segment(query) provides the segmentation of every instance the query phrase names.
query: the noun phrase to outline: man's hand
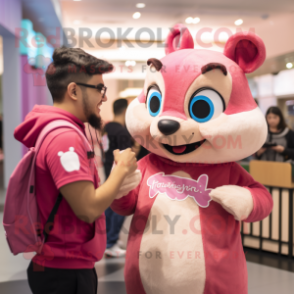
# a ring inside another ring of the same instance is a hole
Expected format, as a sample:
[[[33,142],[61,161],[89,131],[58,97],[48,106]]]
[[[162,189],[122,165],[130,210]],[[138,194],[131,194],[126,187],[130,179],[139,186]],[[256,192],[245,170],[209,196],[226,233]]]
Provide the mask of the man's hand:
[[[135,152],[135,153],[137,157],[141,149],[141,145],[139,144],[135,141],[133,146],[132,147],[132,151]]]
[[[132,174],[137,168],[137,162],[135,153],[130,149],[132,148],[128,148],[121,152],[118,149],[113,151],[114,159],[115,163],[118,168],[122,168],[125,170],[126,174],[127,175]]]

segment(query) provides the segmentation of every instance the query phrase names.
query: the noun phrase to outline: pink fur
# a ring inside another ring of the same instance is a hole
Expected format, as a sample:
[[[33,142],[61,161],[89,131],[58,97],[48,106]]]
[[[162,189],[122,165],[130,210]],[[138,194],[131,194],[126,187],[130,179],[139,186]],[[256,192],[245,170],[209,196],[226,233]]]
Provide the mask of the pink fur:
[[[251,32],[245,33],[239,32],[230,37],[226,43],[224,51],[224,55],[237,63],[242,70],[246,73],[250,73],[254,71],[261,66],[265,59],[266,55],[266,50],[263,42],[260,37],[255,34]]]
[[[168,98],[164,100],[163,111],[173,111],[178,113],[177,117],[184,115],[184,105],[185,95],[187,90],[195,79],[201,75],[201,67],[211,62],[221,63],[225,66],[232,77],[233,87],[229,103],[225,112],[227,114],[232,114],[255,109],[257,106],[252,96],[243,70],[234,62],[222,54],[214,51],[188,49],[174,52],[166,56],[161,60],[165,69],[160,71],[164,79],[166,91],[165,96]],[[174,85],[180,85],[177,87]]]
[[[174,116],[181,118],[185,115],[183,105],[186,91],[194,80],[201,75],[201,67],[211,62],[220,63],[224,65],[232,77],[233,83],[233,87],[231,97],[225,113],[229,115],[232,114],[255,109],[257,106],[252,96],[244,73],[250,73],[257,69],[264,61],[266,54],[264,43],[257,35],[250,32],[247,33],[239,32],[229,38],[225,46],[224,54],[212,51],[204,50],[194,50],[193,40],[188,30],[181,24],[175,26],[168,36],[166,52],[167,56],[162,59],[163,66],[161,73],[163,76],[166,88],[166,92],[165,96],[169,98],[165,100],[163,111],[169,110],[178,113]],[[175,49],[173,45],[174,38],[179,35],[182,30],[180,49]],[[141,103],[145,103],[146,98],[143,92],[138,98]],[[182,86],[175,87],[177,84]]]
[[[171,117],[175,117],[186,120],[187,119],[186,115],[177,111],[173,110],[166,110],[160,114],[159,117],[169,116]]]
[[[194,48],[194,42],[192,37],[189,31],[184,25],[180,24],[176,24],[168,36],[168,37],[166,42],[167,46],[164,53],[169,54],[175,51],[183,49]],[[180,48],[175,48],[174,46],[176,42],[176,45],[180,39]]]
[[[140,103],[145,103],[146,99],[146,95],[145,97],[144,92],[143,92],[136,98],[138,99]]]

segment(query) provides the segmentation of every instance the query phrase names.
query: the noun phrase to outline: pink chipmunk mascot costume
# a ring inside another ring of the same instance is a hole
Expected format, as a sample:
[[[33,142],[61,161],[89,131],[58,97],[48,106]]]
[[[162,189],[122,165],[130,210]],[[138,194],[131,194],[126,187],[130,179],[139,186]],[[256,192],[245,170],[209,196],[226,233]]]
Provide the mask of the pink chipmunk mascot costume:
[[[266,140],[267,128],[265,119],[252,97],[245,74],[252,72],[262,64],[265,58],[265,46],[259,37],[251,33],[237,33],[229,38],[222,53],[206,50],[195,50],[193,40],[188,30],[183,25],[176,25],[167,40],[166,56],[160,60],[149,58],[144,89],[140,96],[131,103],[127,111],[126,118],[128,130],[135,139],[152,153],[137,163],[143,178],[137,188],[112,203],[112,209],[122,215],[134,214],[129,234],[125,270],[126,289],[128,294],[179,294],[244,294],[248,293],[247,268],[240,235],[240,221],[251,222],[259,221],[269,215],[273,206],[272,198],[266,188],[257,182],[236,162],[256,152]],[[173,47],[177,40],[180,44],[179,48]]]

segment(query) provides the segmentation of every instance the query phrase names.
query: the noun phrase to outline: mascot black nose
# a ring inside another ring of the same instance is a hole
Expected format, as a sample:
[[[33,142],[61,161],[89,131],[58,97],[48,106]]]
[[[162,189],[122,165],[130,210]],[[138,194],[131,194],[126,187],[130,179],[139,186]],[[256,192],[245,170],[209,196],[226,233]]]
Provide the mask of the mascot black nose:
[[[163,119],[158,122],[158,127],[161,133],[167,136],[168,135],[170,135],[176,132],[180,127],[180,126],[179,122],[172,120],[167,119]]]

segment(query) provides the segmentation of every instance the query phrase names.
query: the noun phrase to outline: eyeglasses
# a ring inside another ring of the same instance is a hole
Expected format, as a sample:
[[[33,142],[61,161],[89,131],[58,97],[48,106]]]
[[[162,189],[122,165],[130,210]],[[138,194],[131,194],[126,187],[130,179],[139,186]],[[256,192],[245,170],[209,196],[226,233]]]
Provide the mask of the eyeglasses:
[[[98,90],[102,95],[102,98],[104,98],[107,90],[107,87],[106,87],[102,84],[101,83],[97,85],[92,85],[81,83],[76,83],[77,85],[86,86],[84,87],[94,88]]]

